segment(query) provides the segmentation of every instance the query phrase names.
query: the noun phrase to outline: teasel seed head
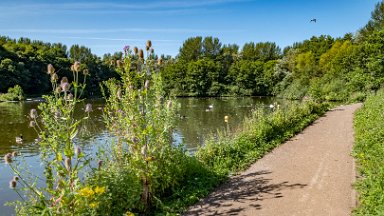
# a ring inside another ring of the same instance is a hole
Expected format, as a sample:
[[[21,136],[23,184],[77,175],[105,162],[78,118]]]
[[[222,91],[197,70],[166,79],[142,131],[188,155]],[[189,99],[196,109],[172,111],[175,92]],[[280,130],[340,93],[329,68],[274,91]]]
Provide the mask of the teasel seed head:
[[[75,72],[79,72],[80,68],[80,64],[81,65],[79,61],[75,61],[74,66],[73,68]]]
[[[152,43],[151,40],[147,40],[146,45],[147,47],[151,48],[152,47]]]
[[[15,189],[17,185],[17,180],[16,182],[13,178],[9,183],[10,190],[11,189]]]
[[[58,79],[58,75],[56,73],[52,73],[54,74],[51,74],[51,82],[56,82]]]
[[[88,103],[87,105],[86,103],[85,112],[88,113],[93,111],[92,108],[92,104]]]
[[[36,126],[36,122],[34,121],[30,121],[29,126],[29,127],[34,128]]]
[[[49,74],[53,74],[55,71],[55,69],[52,64],[48,64],[47,69],[47,73]]]
[[[69,89],[70,87],[68,82],[62,82],[60,86],[61,87],[63,92],[65,92],[69,91]]]
[[[75,151],[74,151],[76,155],[82,154],[81,153],[81,148],[79,146],[75,146]]]
[[[133,49],[135,55],[139,54],[138,53],[138,49],[139,48],[135,47]]]
[[[4,155],[4,160],[5,164],[9,164],[12,163],[12,154],[10,153],[6,153],[8,154]]]
[[[17,157],[18,156],[18,152],[14,151],[13,153],[12,151],[12,157]]]
[[[103,164],[103,161],[101,160],[99,160],[98,163],[98,169],[102,169],[101,168]]]
[[[140,49],[139,52],[139,58],[143,59],[144,57],[144,53],[142,49]]]
[[[60,86],[56,87],[55,92],[55,93],[60,94],[62,91],[62,89]]]
[[[66,77],[62,77],[61,82],[60,80],[61,84],[64,83],[68,83],[68,78]]]
[[[85,76],[89,75],[89,70],[88,69],[84,69],[83,72],[84,77]]]
[[[68,171],[72,170],[71,169],[71,159],[70,158],[66,158],[64,163],[65,167],[67,170]]]
[[[73,100],[73,95],[70,93],[68,94],[66,99],[69,101]]]
[[[38,115],[37,114],[37,110],[35,109],[31,109],[30,112],[30,118],[32,119],[36,119]]]

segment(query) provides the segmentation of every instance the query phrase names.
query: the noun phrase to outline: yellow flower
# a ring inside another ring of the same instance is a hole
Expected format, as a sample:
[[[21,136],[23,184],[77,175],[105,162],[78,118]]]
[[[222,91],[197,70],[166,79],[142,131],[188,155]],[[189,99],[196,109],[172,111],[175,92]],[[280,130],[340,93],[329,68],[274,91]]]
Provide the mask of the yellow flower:
[[[106,187],[102,187],[96,186],[94,190],[95,193],[100,194],[104,193],[106,189],[104,188]]]
[[[90,188],[88,187],[86,187],[80,190],[79,191],[79,195],[85,197],[89,197],[93,196],[95,192]]]
[[[129,211],[127,211],[124,216],[135,216],[134,213],[133,213]]]
[[[99,204],[98,202],[92,202],[88,205],[92,208],[97,208]]]

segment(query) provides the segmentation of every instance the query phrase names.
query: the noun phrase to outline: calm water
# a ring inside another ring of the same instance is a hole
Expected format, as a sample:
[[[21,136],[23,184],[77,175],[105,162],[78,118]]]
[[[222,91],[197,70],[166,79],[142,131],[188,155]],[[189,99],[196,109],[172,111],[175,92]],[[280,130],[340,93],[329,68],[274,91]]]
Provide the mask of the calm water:
[[[187,148],[192,151],[203,144],[205,139],[221,131],[231,131],[235,130],[245,117],[249,115],[253,109],[260,107],[268,109],[268,105],[276,101],[271,98],[208,98],[204,99],[188,98],[177,99],[181,106],[179,116],[174,134],[174,144],[184,143]],[[37,107],[39,102],[28,101],[19,103],[0,103],[0,208],[1,215],[12,215],[12,207],[2,207],[5,202],[17,199],[17,194],[8,187],[8,182],[12,178],[13,174],[8,166],[3,163],[3,157],[7,152],[17,151],[22,153],[25,159],[26,164],[33,173],[42,173],[39,158],[39,147],[33,142],[36,137],[36,133],[33,129],[28,127],[29,120],[28,119],[29,110]],[[84,138],[78,141],[83,145],[84,150],[90,152],[98,148],[109,144],[109,136],[105,129],[102,117],[102,109],[104,105],[102,100],[91,101],[94,110],[91,114],[91,118],[84,127],[83,134]],[[24,140],[22,144],[16,144],[15,137],[20,135],[21,133]],[[227,125],[224,121],[224,116],[229,116],[229,121]],[[84,109],[79,107],[79,113]],[[277,101],[280,105],[284,101]]]

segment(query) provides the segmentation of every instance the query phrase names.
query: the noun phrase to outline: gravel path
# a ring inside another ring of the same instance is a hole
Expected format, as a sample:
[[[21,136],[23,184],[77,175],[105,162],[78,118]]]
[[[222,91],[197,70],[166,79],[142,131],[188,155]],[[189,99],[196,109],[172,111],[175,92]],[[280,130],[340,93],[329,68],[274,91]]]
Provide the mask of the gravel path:
[[[353,134],[353,114],[362,104],[355,104],[346,106],[340,106],[328,112],[305,130],[258,161],[240,175],[231,178],[229,182],[223,185],[205,199],[188,210],[184,215],[239,215],[298,216],[307,215],[314,216],[318,215],[337,216],[350,215],[352,210],[356,205],[356,195],[352,185],[355,180],[355,169],[354,160],[350,155],[354,141]]]

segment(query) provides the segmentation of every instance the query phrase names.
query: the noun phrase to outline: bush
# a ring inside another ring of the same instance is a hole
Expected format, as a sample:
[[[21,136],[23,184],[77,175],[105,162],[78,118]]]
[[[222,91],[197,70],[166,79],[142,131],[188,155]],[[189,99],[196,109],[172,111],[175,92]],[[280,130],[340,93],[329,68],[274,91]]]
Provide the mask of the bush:
[[[15,85],[13,88],[9,88],[7,93],[4,94],[0,94],[0,101],[19,101],[24,100],[24,93],[22,89],[19,85]]]

